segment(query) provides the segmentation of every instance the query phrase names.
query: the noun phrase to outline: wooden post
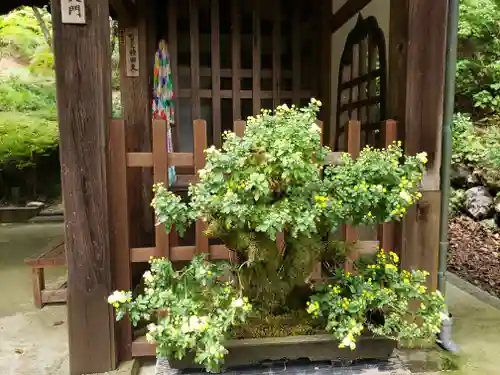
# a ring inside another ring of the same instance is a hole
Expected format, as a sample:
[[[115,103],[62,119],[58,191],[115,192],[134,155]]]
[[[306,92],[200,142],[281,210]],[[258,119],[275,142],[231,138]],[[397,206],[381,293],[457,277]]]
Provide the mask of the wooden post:
[[[85,373],[100,373],[114,369],[116,365],[114,330],[114,318],[107,298],[112,290],[110,257],[108,199],[107,130],[111,113],[111,86],[109,4],[107,0],[86,0],[86,25],[62,24],[61,1],[52,0],[52,18],[54,34],[54,48],[56,65],[57,103],[60,137],[60,154],[65,215],[65,241],[68,269],[68,317],[70,374],[75,375]]]
[[[201,115],[200,88],[200,64],[199,41],[199,7],[198,0],[189,0],[189,9],[190,19],[189,23],[190,33],[191,78],[191,95],[192,117],[194,119],[198,119]]]
[[[169,173],[167,142],[166,144],[167,134],[167,122],[164,120],[153,120],[153,173],[154,183],[162,183],[168,186],[169,180]],[[169,258],[169,236],[164,225],[157,225],[155,228],[155,237],[156,257],[164,257]]]
[[[261,99],[260,95],[261,81],[261,47],[262,43],[261,28],[261,0],[255,0],[253,3],[253,23],[252,46],[252,57],[253,55],[252,64],[252,101],[253,115],[259,114],[261,107]]]
[[[241,77],[241,29],[240,0],[231,0],[231,21],[232,69],[232,104],[233,120],[238,120],[242,118],[241,109],[241,97],[240,93],[241,83],[240,81]]]
[[[389,222],[378,226],[378,238],[382,249],[393,251],[395,247],[395,226],[393,222]],[[386,148],[390,145],[397,140],[397,123],[393,120],[388,120],[383,123],[381,127],[382,133],[382,139],[384,143],[384,147]]]
[[[219,0],[212,0],[211,5],[211,46],[212,80],[212,117],[213,139],[213,144],[220,149],[222,138],[221,101],[221,97],[220,93],[221,89],[220,70],[221,65],[220,60],[220,28],[219,5]]]
[[[127,152],[151,152],[152,136],[151,130],[152,108],[153,63],[156,47],[154,6],[152,0],[145,0],[134,4],[136,15],[135,20],[119,20],[120,33],[126,33],[126,30],[136,28],[138,32],[137,54],[139,61],[139,70],[136,77],[130,77],[127,73],[127,61],[125,39],[127,34],[122,34],[120,40],[120,86],[122,110],[121,118],[125,120],[127,135]],[[153,180],[150,168],[135,168],[129,171],[128,188],[130,216],[134,218],[134,224],[131,228],[131,243],[133,247],[152,244],[154,223],[152,218],[150,205],[152,197],[151,187]]]
[[[194,162],[195,172],[197,175],[199,170],[204,168],[206,163],[205,154],[205,150],[207,147],[207,128],[205,120],[195,120],[193,124],[194,138]],[[209,253],[209,242],[208,237],[203,233],[206,229],[206,225],[200,218],[196,222],[196,232],[195,236],[196,246],[196,253]]]
[[[246,126],[246,122],[242,120],[236,120],[238,121],[234,121],[233,126],[234,133],[239,137],[242,138],[244,135]]]
[[[399,123],[398,134],[404,135],[405,152],[412,155],[422,151],[427,151],[429,162],[422,183],[422,198],[415,208],[410,209],[403,222],[402,235],[398,242],[401,249],[401,258],[402,266],[407,269],[420,268],[431,272],[431,285],[436,287],[439,243],[441,138],[444,91],[444,80],[447,18],[447,1],[423,0],[391,0],[390,29],[390,64],[388,97],[389,107],[388,116]]]
[[[109,134],[109,164],[110,178],[109,183],[110,221],[112,224],[110,227],[110,245],[111,249],[113,270],[114,289],[119,290],[132,290],[132,281],[130,247],[130,228],[128,206],[130,203],[128,198],[127,177],[126,132],[126,127],[123,120],[112,120],[110,125]],[[116,343],[119,360],[127,360],[131,359],[131,355],[132,331],[129,318],[126,317],[116,324]]]
[[[345,125],[346,130],[345,141],[345,151],[350,154],[353,159],[356,159],[358,156],[360,151],[361,133],[361,123],[358,121],[349,121],[349,123]],[[357,228],[347,224],[348,225],[343,225],[344,241],[348,244],[355,243],[358,239],[358,230]],[[357,252],[354,248],[350,253],[347,254],[345,266],[345,270],[352,272],[354,264],[358,256]]]
[[[329,0],[321,0],[320,5],[317,7],[320,8],[320,29],[321,41],[319,61],[320,68],[319,81],[319,95],[323,105],[320,111],[320,117],[324,123],[323,134],[324,132],[323,141],[324,141],[332,138],[334,133],[332,119],[332,109],[331,107],[332,97],[332,35],[331,26],[333,1]],[[333,142],[329,145],[333,147]],[[340,53],[340,51],[336,51],[336,53]]]

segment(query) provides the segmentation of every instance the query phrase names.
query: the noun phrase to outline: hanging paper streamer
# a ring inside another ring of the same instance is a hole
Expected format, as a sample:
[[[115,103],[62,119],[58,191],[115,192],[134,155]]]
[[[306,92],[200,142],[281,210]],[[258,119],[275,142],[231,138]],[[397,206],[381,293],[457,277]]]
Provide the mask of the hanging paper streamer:
[[[153,119],[163,119],[167,121],[167,146],[168,152],[173,152],[173,148],[171,126],[175,121],[174,112],[174,96],[172,82],[172,77],[170,65],[170,60],[168,52],[167,43],[163,40],[161,40],[157,51],[155,55],[154,76],[153,99],[152,112],[153,110]],[[175,181],[176,177],[175,172],[175,167],[169,167],[169,185],[172,185]]]

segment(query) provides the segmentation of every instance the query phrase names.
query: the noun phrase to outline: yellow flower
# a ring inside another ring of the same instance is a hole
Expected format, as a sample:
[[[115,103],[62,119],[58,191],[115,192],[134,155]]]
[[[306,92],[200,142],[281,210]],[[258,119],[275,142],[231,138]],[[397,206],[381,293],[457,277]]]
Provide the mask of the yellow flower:
[[[389,253],[391,258],[392,258],[393,262],[397,262],[396,263],[400,260],[399,259],[398,255],[393,252],[391,252]]]

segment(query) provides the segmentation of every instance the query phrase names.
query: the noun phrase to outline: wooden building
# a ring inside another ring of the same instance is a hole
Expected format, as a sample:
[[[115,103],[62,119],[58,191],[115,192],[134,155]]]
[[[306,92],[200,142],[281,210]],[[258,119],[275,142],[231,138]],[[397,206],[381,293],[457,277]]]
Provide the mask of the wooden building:
[[[361,143],[379,145],[382,120],[393,119],[398,123],[398,135],[410,155],[425,150],[429,156],[429,167],[423,182],[423,198],[392,235],[404,267],[419,267],[431,271],[434,286],[437,279],[441,195],[440,178],[448,0],[135,0],[52,0],[50,7],[53,19],[61,162],[66,225],[66,242],[69,277],[68,312],[71,374],[103,372],[114,368],[118,362],[132,356],[130,329],[116,324],[106,298],[117,285],[124,285],[117,277],[116,256],[118,247],[154,246],[153,220],[149,205],[152,177],[151,169],[137,168],[124,180],[130,204],[127,223],[111,209],[119,199],[110,187],[117,176],[107,163],[117,150],[109,148],[109,133],[111,112],[110,15],[118,19],[120,30],[122,116],[126,126],[123,152],[150,153],[152,145],[151,108],[154,53],[160,38],[166,39],[170,50],[176,103],[176,151],[192,152],[196,138],[193,133],[193,119],[207,119],[207,144],[220,145],[222,131],[232,129],[234,121],[282,103],[301,104],[315,96],[324,103],[321,116],[324,126],[324,142],[337,150],[343,145],[344,125],[348,120],[359,120],[361,124]],[[127,32],[136,37],[138,65],[132,75],[127,60]],[[0,13],[5,13],[20,5],[46,5],[49,0],[1,0]],[[118,227],[130,228],[130,239],[117,236]]]

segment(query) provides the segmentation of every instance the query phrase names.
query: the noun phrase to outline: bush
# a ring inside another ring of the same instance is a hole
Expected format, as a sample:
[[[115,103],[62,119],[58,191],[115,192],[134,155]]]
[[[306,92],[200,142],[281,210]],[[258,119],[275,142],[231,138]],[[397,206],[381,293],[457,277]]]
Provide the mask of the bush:
[[[0,112],[7,112],[50,111],[55,111],[56,105],[56,92],[55,81],[51,78],[36,78],[32,77],[26,78],[11,76],[12,77],[0,78]]]
[[[314,100],[304,108],[281,106],[274,112],[264,110],[260,116],[249,118],[244,138],[239,138],[233,133],[227,133],[221,151],[213,148],[206,150],[207,160],[205,169],[199,171],[200,182],[190,187],[191,202],[186,203],[162,186],[157,186],[153,203],[159,224],[164,224],[168,231],[174,223],[178,231],[184,231],[188,224],[198,218],[208,222],[207,236],[222,240],[242,260],[240,280],[248,296],[253,299],[257,296],[262,307],[271,311],[282,306],[294,288],[301,287],[325,252],[324,238],[343,223],[372,225],[401,218],[407,210],[420,196],[417,189],[426,160],[425,155],[404,156],[399,145],[393,145],[385,150],[364,149],[356,160],[344,153],[343,166],[321,166],[328,149],[320,145],[320,130],[315,122],[320,103]],[[281,256],[275,240],[278,232],[285,232],[286,252]]]
[[[457,93],[459,97],[459,103],[466,104],[468,110],[475,109],[476,114],[496,112],[500,109],[500,65],[500,8],[498,2],[494,0],[462,0],[460,8],[459,31],[459,60],[457,64]]]
[[[132,292],[116,291],[107,300],[115,307],[117,320],[122,319],[127,313],[130,317],[131,321],[135,326],[142,319],[150,320],[154,316],[158,322],[149,324],[147,336],[148,341],[157,343],[157,356],[161,358],[182,359],[190,350],[195,353],[195,361],[205,367],[208,372],[219,372],[225,356],[228,352],[224,345],[233,327],[244,322],[249,314],[252,307],[238,289],[230,282],[224,282],[220,280],[231,270],[228,264],[212,264],[206,259],[206,255],[198,255],[182,271],[175,271],[171,262],[164,259],[151,259],[151,270],[143,274],[146,287],[144,293],[133,298]]]
[[[33,13],[33,10],[29,7],[22,7],[18,9],[0,17],[0,57],[5,56],[9,56],[25,63],[30,63],[30,62],[38,47],[46,43],[40,26]],[[43,11],[43,16],[48,28],[51,29],[50,16],[47,11]]]
[[[455,117],[452,130],[453,144],[453,150],[452,159],[454,163],[462,164],[475,169],[486,184],[497,186],[500,184],[500,129],[496,126],[475,126],[470,116],[458,113]]]
[[[33,163],[35,156],[46,154],[56,149],[58,145],[58,126],[55,120],[55,112],[44,111],[26,114],[15,112],[0,112],[0,167],[7,162],[15,161],[18,166],[22,167]]]

